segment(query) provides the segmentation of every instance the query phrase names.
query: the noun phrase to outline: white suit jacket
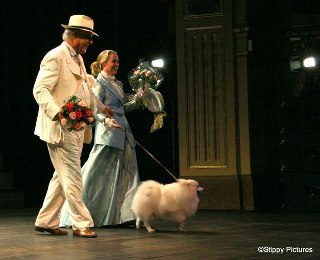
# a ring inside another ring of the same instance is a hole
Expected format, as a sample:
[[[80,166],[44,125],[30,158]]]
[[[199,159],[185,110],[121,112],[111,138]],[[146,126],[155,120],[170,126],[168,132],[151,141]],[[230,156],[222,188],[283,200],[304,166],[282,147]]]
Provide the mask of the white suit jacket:
[[[97,99],[91,90],[91,86],[94,86],[94,78],[86,75],[86,71],[82,57],[78,54],[82,69],[86,76],[87,82],[83,82],[83,78],[81,77],[79,65],[73,59],[64,41],[61,45],[53,49],[46,54],[40,65],[40,69],[37,76],[33,90],[34,97],[39,106],[39,110],[34,133],[39,136],[41,140],[54,144],[57,144],[63,141],[63,134],[62,127],[59,121],[54,119],[60,109],[64,104],[64,100],[75,94],[81,84],[88,84],[91,98],[93,100],[91,108],[94,113],[100,113],[105,107],[102,102]]]

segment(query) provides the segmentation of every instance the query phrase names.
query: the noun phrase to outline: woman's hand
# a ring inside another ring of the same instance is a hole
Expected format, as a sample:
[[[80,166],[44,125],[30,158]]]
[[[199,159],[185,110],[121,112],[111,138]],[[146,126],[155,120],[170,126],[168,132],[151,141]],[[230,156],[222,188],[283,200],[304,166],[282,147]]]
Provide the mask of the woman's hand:
[[[121,125],[118,124],[115,119],[105,118],[103,123],[110,128],[114,127],[115,128],[121,128]]]
[[[109,118],[111,118],[114,114],[113,110],[107,106],[105,106],[104,110],[101,112],[103,113]]]
[[[137,98],[138,96],[139,98],[143,96],[144,95],[144,91],[143,88],[139,88],[136,93],[137,94]]]

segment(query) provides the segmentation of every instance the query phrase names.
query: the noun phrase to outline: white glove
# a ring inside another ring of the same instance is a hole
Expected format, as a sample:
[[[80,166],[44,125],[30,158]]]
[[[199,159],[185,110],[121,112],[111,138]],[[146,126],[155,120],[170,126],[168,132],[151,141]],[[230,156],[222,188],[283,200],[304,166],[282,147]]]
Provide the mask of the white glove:
[[[111,119],[106,117],[103,122],[103,124],[109,128],[114,128],[112,127],[119,128],[122,126],[118,124],[115,119]]]

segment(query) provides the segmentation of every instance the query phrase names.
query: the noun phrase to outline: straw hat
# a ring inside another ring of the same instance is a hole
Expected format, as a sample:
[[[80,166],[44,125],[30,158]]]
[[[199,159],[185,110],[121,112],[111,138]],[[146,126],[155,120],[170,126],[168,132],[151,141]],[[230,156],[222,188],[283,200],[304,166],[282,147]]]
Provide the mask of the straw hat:
[[[94,21],[89,17],[84,15],[72,15],[69,20],[69,24],[67,25],[61,24],[62,27],[66,29],[77,29],[90,32],[94,35],[99,36],[93,30],[94,25]]]

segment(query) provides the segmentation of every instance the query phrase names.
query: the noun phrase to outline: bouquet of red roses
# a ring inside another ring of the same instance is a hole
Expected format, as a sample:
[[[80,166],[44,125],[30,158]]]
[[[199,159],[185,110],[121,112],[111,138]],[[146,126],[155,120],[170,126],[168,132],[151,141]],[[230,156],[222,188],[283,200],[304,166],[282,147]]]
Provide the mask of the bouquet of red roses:
[[[63,118],[61,119],[61,123],[63,127],[66,127],[68,131],[74,131],[72,130],[78,131],[83,129],[86,127],[93,127],[95,124],[95,119],[93,116],[92,110],[90,108],[86,107],[85,103],[83,103],[81,99],[76,96],[72,96],[65,100],[65,104],[62,108],[61,113],[62,111]]]

